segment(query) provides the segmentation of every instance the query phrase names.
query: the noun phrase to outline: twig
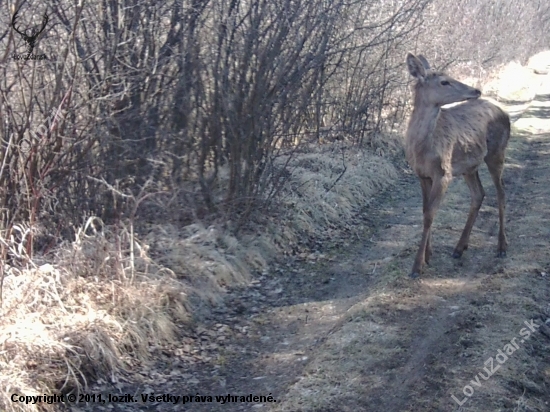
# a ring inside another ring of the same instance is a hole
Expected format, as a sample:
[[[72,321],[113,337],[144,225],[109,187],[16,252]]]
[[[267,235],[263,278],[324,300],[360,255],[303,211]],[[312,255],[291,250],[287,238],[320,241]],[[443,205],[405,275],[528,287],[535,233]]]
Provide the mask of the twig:
[[[340,180],[343,177],[347,170],[347,167],[345,163],[345,155],[344,151],[345,151],[344,147],[342,147],[342,160],[343,170],[338,177],[333,183],[326,191],[325,193],[328,193]]]

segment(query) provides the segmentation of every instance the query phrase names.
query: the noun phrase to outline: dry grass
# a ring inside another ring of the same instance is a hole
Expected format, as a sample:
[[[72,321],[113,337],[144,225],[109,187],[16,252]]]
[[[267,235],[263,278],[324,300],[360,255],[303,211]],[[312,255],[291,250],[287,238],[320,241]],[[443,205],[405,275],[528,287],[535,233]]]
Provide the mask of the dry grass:
[[[282,198],[283,209],[288,212],[287,223],[284,229],[287,241],[295,241],[297,236],[318,234],[329,228],[337,227],[344,221],[348,220],[363,207],[370,203],[376,193],[391,183],[398,175],[392,163],[385,158],[354,148],[345,149],[336,145],[315,149],[308,153],[300,155],[290,160],[291,177]],[[287,159],[281,158],[280,163],[286,162]]]
[[[59,392],[82,392],[86,388],[88,380],[101,377],[115,382],[119,372],[130,365],[132,359],[139,360],[148,357],[150,345],[171,340],[175,337],[175,319],[185,319],[185,287],[172,276],[158,272],[136,272],[135,280],[126,275],[129,255],[116,246],[124,243],[124,236],[118,236],[119,243],[114,241],[116,235],[105,229],[90,236],[80,231],[75,242],[61,249],[52,264],[47,263],[37,267],[31,263],[24,271],[5,265],[6,273],[4,281],[0,338],[1,348],[0,363],[2,371],[0,405],[2,411],[23,410],[19,405],[10,401],[11,393],[34,395]],[[24,411],[42,410],[37,405],[26,405]],[[55,410],[53,405],[41,405],[42,409]]]
[[[130,223],[107,228],[99,219],[90,218],[75,234],[76,240],[62,245],[47,258],[31,260],[23,254],[24,248],[13,239],[3,239],[3,244],[27,263],[23,269],[6,263],[0,325],[0,411],[57,410],[55,405],[23,405],[11,402],[10,397],[15,393],[27,395],[85,392],[90,381],[101,379],[115,383],[124,371],[131,369],[150,356],[155,347],[177,342],[178,333],[203,310],[218,303],[226,287],[249,282],[251,270],[263,270],[274,253],[286,248],[305,233],[314,234],[337,225],[370,201],[378,190],[390,183],[397,176],[394,167],[382,157],[348,149],[342,162],[341,152],[317,149],[290,160],[292,174],[279,210],[287,219],[273,218],[267,230],[236,238],[215,227],[203,227],[199,223],[181,228],[166,224],[152,226],[145,234],[133,234]]]
[[[100,378],[115,383],[120,373],[150,356],[151,348],[175,341],[177,329],[190,320],[193,295],[201,302],[219,296],[223,285],[243,282],[249,268],[263,264],[255,255],[245,251],[236,240],[215,230],[195,225],[178,234],[175,228],[157,228],[140,241],[134,237],[134,251],[132,256],[130,230],[103,227],[97,219],[90,219],[84,228],[78,231],[75,242],[61,246],[51,262],[37,266],[31,263],[22,271],[6,264],[0,326],[0,367],[2,371],[0,378],[0,411],[44,411],[36,405],[20,405],[10,401],[11,394],[37,395],[45,393],[76,393],[85,391],[89,380]],[[155,262],[149,252],[158,253],[164,250]],[[42,405],[47,410],[56,410],[54,405]],[[23,250],[12,243],[12,250]]]

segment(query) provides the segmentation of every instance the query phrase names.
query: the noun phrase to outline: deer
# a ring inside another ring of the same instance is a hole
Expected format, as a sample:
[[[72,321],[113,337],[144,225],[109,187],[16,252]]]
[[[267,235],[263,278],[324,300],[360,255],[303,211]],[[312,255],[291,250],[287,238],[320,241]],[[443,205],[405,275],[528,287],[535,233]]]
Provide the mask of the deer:
[[[471,194],[471,204],[467,220],[460,238],[452,254],[452,258],[460,258],[468,246],[470,235],[485,195],[478,173],[479,167],[484,160],[496,188],[499,214],[499,227],[497,256],[502,258],[506,256],[508,244],[505,231],[505,194],[502,177],[504,166],[506,149],[510,135],[510,116],[500,108],[487,100],[479,99],[481,91],[460,82],[443,73],[432,69],[424,56],[408,53],[406,60],[409,74],[417,80],[414,89],[414,102],[405,137],[405,152],[408,163],[419,179],[422,192],[423,212],[423,230],[419,248],[410,275],[411,279],[421,276],[423,265],[428,264],[432,253],[431,230],[434,218],[453,176],[463,176]],[[441,106],[460,102],[460,104],[445,108]]]

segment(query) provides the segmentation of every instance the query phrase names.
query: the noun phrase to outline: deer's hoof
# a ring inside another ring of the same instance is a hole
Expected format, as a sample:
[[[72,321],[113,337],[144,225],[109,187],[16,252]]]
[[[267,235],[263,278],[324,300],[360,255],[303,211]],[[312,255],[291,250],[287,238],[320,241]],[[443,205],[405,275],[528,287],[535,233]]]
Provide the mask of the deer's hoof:
[[[455,250],[452,254],[452,258],[456,259],[461,258],[463,252],[460,252]]]
[[[409,274],[409,277],[412,279],[416,279],[420,277],[420,273],[418,272],[413,272]]]
[[[498,250],[497,257],[501,258],[505,258],[507,256],[507,252],[504,250],[500,250],[499,252]]]

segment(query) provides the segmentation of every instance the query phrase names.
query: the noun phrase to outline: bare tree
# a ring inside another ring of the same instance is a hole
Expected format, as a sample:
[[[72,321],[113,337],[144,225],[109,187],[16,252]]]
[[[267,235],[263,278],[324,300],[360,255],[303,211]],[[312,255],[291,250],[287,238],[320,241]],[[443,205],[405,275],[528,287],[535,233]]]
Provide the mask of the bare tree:
[[[435,56],[435,62],[477,59],[477,64],[488,65],[537,49],[548,43],[550,9],[545,3],[533,1],[470,1],[450,4],[435,0],[374,1],[322,0],[189,0],[152,3],[138,0],[71,2],[50,0],[35,6],[23,2],[16,19],[19,32],[40,25],[46,12],[48,22],[33,48],[49,58],[42,60],[16,60],[11,57],[26,43],[10,26],[16,10],[0,9],[0,42],[6,51],[0,61],[0,103],[2,151],[0,155],[0,228],[6,236],[13,224],[25,222],[42,235],[29,238],[28,247],[31,253],[34,242],[45,252],[59,236],[69,236],[71,226],[89,215],[97,215],[110,222],[135,212],[126,199],[142,195],[145,182],[153,193],[175,192],[169,218],[185,223],[198,219],[232,220],[237,231],[254,212],[273,204],[288,174],[275,159],[301,148],[303,143],[321,141],[327,136],[369,146],[375,136],[394,130],[402,122],[408,98],[402,60],[405,51],[418,48]],[[152,197],[141,204],[149,219],[167,210],[153,207]]]

